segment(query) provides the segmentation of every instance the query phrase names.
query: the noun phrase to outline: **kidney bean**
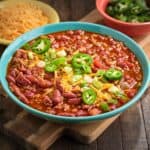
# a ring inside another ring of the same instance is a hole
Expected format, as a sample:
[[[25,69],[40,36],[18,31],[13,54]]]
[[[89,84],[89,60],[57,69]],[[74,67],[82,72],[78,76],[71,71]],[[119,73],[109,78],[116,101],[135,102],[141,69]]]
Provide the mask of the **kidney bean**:
[[[59,112],[61,113],[57,113],[57,115],[64,116],[75,117],[75,114],[70,112]]]
[[[118,58],[117,63],[117,65],[123,68],[125,68],[127,66],[126,62],[128,62],[124,59],[126,58]]]
[[[42,93],[44,88],[38,87],[36,87],[36,93]]]
[[[40,78],[38,78],[38,82],[39,81],[37,84],[42,88],[48,88],[52,86],[53,85],[52,82],[48,81],[49,80],[44,80]]]
[[[95,52],[91,51],[91,49],[87,49],[86,52],[87,54],[91,55]]]
[[[52,109],[48,109],[44,111],[51,114],[56,114],[56,111]],[[48,108],[49,108],[49,107],[48,106]]]
[[[82,109],[87,110],[92,106],[84,104],[82,105]]]
[[[86,48],[85,47],[82,47],[78,48],[80,52],[86,53]]]
[[[16,77],[19,73],[19,71],[15,68],[11,70],[10,73],[11,76]]]
[[[63,93],[63,96],[66,98],[76,98],[77,96],[77,95],[71,92],[67,92]]]
[[[20,90],[16,85],[11,82],[10,84],[9,82],[11,90],[20,98],[18,99],[21,99],[24,103],[28,104],[29,102],[29,100],[27,98]]]
[[[110,109],[113,110],[117,109],[116,108],[116,105],[110,105]]]
[[[56,87],[62,94],[64,91],[64,90],[59,80],[56,80]]]
[[[47,35],[51,42],[53,42],[55,39],[53,35]]]
[[[40,87],[45,88],[53,87],[51,86],[53,85],[52,82],[48,81],[49,80],[38,79],[40,83],[39,82]]]
[[[63,101],[57,104],[53,107],[56,111],[61,110],[65,109],[64,108],[63,103]]]
[[[37,76],[38,76],[38,75],[43,73],[43,68],[37,67],[38,66],[34,67],[33,67],[31,71],[32,73],[32,75]]]
[[[68,100],[69,105],[70,104],[77,105],[81,103],[81,98],[71,98],[69,99]]]
[[[71,35],[75,32],[73,30],[69,30],[68,32],[67,30],[67,34]]]
[[[26,73],[26,69],[27,70],[25,66],[22,64],[18,67],[18,69],[19,71],[25,73]]]
[[[26,70],[25,72],[24,70],[24,74],[31,75],[32,74],[31,70],[27,69]]]
[[[64,41],[60,41],[59,43],[60,47],[64,47],[65,45]]]
[[[11,65],[20,64],[20,59],[16,58],[18,57],[13,57],[12,60],[11,64],[13,64]]]
[[[85,31],[81,30],[77,30],[74,32],[78,35],[84,35],[85,33]]]
[[[94,116],[92,115],[96,115],[102,112],[97,108],[93,108],[89,110],[89,115]]]
[[[124,79],[127,80],[131,78],[131,76],[129,74],[125,73],[124,74]]]
[[[27,75],[26,77],[33,83],[34,83],[38,84],[38,79],[32,75]]]
[[[16,82],[13,76],[9,75],[7,75],[7,78],[8,82],[12,82],[15,83]]]
[[[27,90],[24,92],[24,95],[28,98],[34,98],[32,97],[36,94],[34,92]]]
[[[79,110],[76,114],[76,116],[88,116],[88,112],[84,110]]]
[[[82,37],[79,35],[77,35],[76,38],[77,40],[81,40]]]
[[[135,78],[136,78],[137,81],[140,81],[142,77],[143,76],[139,73],[140,74],[137,74]]]
[[[116,64],[116,61],[114,61],[111,59],[107,59],[109,58],[105,59],[104,60],[105,64],[110,67],[112,65]]]
[[[26,78],[22,72],[20,72],[16,78],[16,82],[19,86],[20,85],[26,86],[31,84],[31,81]]]
[[[44,79],[51,80],[54,76],[54,74],[52,73],[45,73],[44,78]]]
[[[136,60],[135,59],[135,55],[131,53],[129,56],[130,61],[134,63]]]
[[[66,35],[62,35],[61,38],[63,40],[70,40],[70,37]]]
[[[59,48],[59,44],[57,43],[54,44],[53,42],[52,47],[53,48],[57,48],[55,49]]]
[[[128,79],[127,82],[129,83],[129,87],[130,89],[134,88],[137,83],[137,81],[135,79],[131,78],[132,79]]]
[[[72,90],[73,93],[76,94],[77,97],[81,96],[81,91],[79,87],[73,87]]]
[[[54,103],[57,104],[63,101],[63,98],[60,91],[57,89],[55,89],[53,93],[53,94],[52,98],[51,98]]]
[[[33,75],[26,75],[27,78],[33,83],[42,88],[47,88],[52,86],[53,85],[50,81],[46,80],[43,79],[38,77],[34,77]]]
[[[133,68],[134,66],[134,64],[128,61],[126,61],[126,65],[130,68]]]
[[[125,92],[129,98],[130,98],[134,97],[137,91],[138,90],[133,88],[131,89],[125,91]]]
[[[76,108],[72,108],[71,112],[74,113],[78,112],[79,109],[75,107]]]
[[[63,104],[64,108],[63,107],[64,111],[69,111],[70,109],[70,105],[68,104]]]
[[[19,49],[16,53],[15,57],[20,58],[28,59],[26,58],[28,58],[27,55],[26,51],[21,49]]]
[[[52,101],[50,97],[46,95],[46,96],[43,97],[43,104],[46,106],[52,106]]]

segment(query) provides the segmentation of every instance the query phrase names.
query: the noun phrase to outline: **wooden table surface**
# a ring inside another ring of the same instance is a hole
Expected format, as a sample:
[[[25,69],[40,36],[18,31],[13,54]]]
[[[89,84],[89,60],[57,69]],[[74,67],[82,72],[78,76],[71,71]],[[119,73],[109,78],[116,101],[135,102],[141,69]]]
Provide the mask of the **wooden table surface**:
[[[94,142],[92,144],[88,145],[84,145],[79,143],[68,137],[63,137],[56,142],[51,146],[50,150],[105,150],[150,150],[150,93],[150,88],[149,88],[142,101],[135,105],[129,109],[124,113],[109,127],[105,133]],[[95,8],[95,0],[42,0],[47,3],[52,5],[59,13],[61,20],[78,20],[84,16],[93,9]],[[8,138],[3,135],[0,134],[0,150],[23,150],[22,146],[15,143]],[[5,48],[4,46],[0,46],[0,51],[1,51]],[[11,115],[8,111],[6,115]],[[0,99],[1,101],[2,97],[1,95]],[[1,110],[0,113],[2,113]]]

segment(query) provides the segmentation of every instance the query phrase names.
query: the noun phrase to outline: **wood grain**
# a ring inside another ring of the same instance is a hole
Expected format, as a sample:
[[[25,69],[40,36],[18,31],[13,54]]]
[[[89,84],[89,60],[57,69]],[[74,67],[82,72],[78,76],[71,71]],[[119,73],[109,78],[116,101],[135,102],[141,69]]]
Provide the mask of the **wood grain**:
[[[34,147],[35,147],[39,150],[45,150],[59,138],[60,138],[60,137],[62,134],[63,129],[64,131],[64,127],[59,124],[53,124],[50,122],[45,122],[47,123],[43,124],[44,125],[40,127],[37,132],[29,136],[27,139],[28,142],[34,145]]]
[[[146,150],[150,149],[150,135],[150,114],[149,110],[150,106],[150,96],[146,96],[150,93],[150,88],[146,94],[146,95],[142,100],[142,105],[141,105],[135,106],[123,114],[123,116],[110,126],[106,132],[96,141],[89,145],[84,145],[74,141],[73,139],[67,136],[63,137],[53,144],[50,150],[61,150],[59,149],[66,150],[85,150],[83,149],[90,150],[131,150],[129,148],[133,148],[133,150],[136,148],[141,150],[146,149]],[[86,12],[93,8],[95,4],[90,0],[82,0],[77,2],[73,0],[43,0],[54,7],[59,13],[62,20],[77,20],[81,19],[83,21],[95,22],[99,22],[100,17],[96,10],[95,10],[90,13],[91,19],[88,14],[85,18],[81,18],[87,13]],[[7,122],[7,120],[14,118],[16,114],[20,111],[20,108],[10,101],[0,96],[0,101],[6,102],[0,105],[0,116],[1,122]],[[18,144],[13,144],[13,139],[6,138],[2,135],[0,135],[0,143],[1,147],[0,149],[5,150],[23,150],[23,146],[19,146],[20,142],[18,139]],[[149,44],[146,44],[146,40],[142,40],[141,46],[145,49],[148,54],[150,50],[147,50],[150,48]],[[142,38],[147,39],[147,41],[150,41],[148,36],[140,38],[135,39],[141,41]],[[11,108],[9,112],[3,111],[8,104],[8,108]],[[6,47],[0,47],[0,53]],[[82,3],[80,7],[80,3]],[[34,132],[33,130],[30,131]],[[136,123],[133,122],[136,121]]]
[[[150,87],[147,91],[147,92],[143,98],[143,100],[141,102],[142,106],[141,104],[143,114],[144,122],[145,129],[146,133],[146,136],[149,148],[150,150]]]
[[[102,17],[100,16],[99,15],[97,10],[95,9],[89,13],[84,17],[80,19],[80,21],[89,22],[97,23],[98,22],[102,21]]]
[[[99,121],[91,122],[92,123],[80,124],[72,125],[68,125],[67,130],[65,133],[68,135],[70,135],[74,138],[81,142],[86,144],[90,144],[92,142],[97,139],[97,137],[101,135],[110,125],[112,123],[117,119],[119,115],[118,115],[114,116],[114,117]]]
[[[120,118],[121,124],[121,129],[123,145],[124,150],[148,150],[148,146],[146,136],[144,125],[144,122],[141,109],[140,103],[136,104],[138,105],[135,105],[129,109],[122,115],[121,116],[121,120]]]
[[[69,144],[68,143],[69,147],[69,150],[96,150],[97,148],[97,141],[95,141],[89,145],[85,145],[80,143],[76,141],[72,141],[74,140],[68,137],[67,139]]]
[[[121,131],[120,123],[120,119],[118,118],[104,133],[98,140],[97,145],[97,147],[101,150],[110,150],[108,149],[117,150],[123,150],[122,136]]]
[[[71,20],[71,5],[70,0],[56,0],[58,1],[54,0],[42,0],[46,3],[49,4],[55,8],[58,13],[60,17],[61,21],[70,20]]]
[[[80,16],[84,16],[94,9],[95,1],[91,0],[88,1],[88,2],[85,0],[71,0],[71,20],[75,20],[75,21],[80,19]],[[86,5],[84,4],[87,3]]]
[[[57,140],[58,141],[54,143],[48,150],[60,150],[60,148],[63,150],[69,150],[71,145],[71,147],[74,147],[74,143],[76,148],[78,147],[75,143],[77,142],[73,142],[75,141],[69,137],[65,136],[63,136],[63,137]]]

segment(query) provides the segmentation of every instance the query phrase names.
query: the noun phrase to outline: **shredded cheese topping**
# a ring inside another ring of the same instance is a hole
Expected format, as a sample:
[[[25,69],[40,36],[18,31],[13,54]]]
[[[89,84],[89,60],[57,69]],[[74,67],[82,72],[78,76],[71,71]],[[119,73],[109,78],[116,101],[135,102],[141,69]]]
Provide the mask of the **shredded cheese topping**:
[[[34,5],[29,2],[19,2],[15,3],[11,3],[6,7],[0,8],[0,38],[3,38],[9,40],[14,40],[15,38],[28,31],[39,26],[41,26],[48,23],[48,17],[44,15],[41,9]]]

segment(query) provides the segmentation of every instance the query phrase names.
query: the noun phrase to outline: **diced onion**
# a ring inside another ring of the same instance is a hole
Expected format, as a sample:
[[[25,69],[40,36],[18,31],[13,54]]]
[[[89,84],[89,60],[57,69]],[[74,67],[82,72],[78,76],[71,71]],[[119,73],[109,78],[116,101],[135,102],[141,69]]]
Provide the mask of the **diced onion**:
[[[117,87],[113,85],[114,86],[112,86],[107,90],[112,93],[120,92],[120,89]]]
[[[85,75],[84,78],[85,81],[89,83],[92,83],[93,81],[93,77],[92,79],[89,75]]]
[[[65,72],[68,73],[72,72],[72,67],[69,66],[65,66],[64,69]]]
[[[34,58],[33,53],[32,52],[28,52],[28,57],[30,60]]]
[[[63,57],[67,56],[67,54],[65,50],[60,50],[62,51],[58,51],[57,54],[58,57]]]
[[[82,77],[82,75],[74,75],[72,78],[72,82],[76,82],[80,80]]]
[[[43,61],[39,61],[37,64],[38,67],[43,68],[45,67],[45,62]]]

